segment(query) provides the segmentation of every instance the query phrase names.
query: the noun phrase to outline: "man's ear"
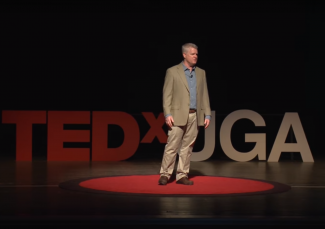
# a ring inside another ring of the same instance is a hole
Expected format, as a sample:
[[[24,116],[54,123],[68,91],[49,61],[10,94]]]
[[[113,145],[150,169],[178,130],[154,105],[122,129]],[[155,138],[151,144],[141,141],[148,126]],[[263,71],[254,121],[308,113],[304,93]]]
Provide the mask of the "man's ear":
[[[185,59],[186,55],[184,52],[183,54],[182,54],[184,59]]]

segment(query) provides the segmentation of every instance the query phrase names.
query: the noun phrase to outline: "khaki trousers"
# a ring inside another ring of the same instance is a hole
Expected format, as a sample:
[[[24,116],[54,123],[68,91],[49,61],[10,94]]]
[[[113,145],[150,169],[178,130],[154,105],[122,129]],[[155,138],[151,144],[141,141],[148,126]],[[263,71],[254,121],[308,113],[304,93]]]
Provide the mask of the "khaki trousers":
[[[177,170],[176,175],[176,181],[184,177],[188,177],[189,170],[190,166],[190,157],[192,153],[194,143],[196,139],[198,133],[198,129],[196,113],[189,113],[188,121],[185,126],[173,126],[168,132],[168,139],[165,148],[160,171],[160,176],[165,176],[169,179],[173,171],[176,159],[177,152],[179,152],[179,158]]]

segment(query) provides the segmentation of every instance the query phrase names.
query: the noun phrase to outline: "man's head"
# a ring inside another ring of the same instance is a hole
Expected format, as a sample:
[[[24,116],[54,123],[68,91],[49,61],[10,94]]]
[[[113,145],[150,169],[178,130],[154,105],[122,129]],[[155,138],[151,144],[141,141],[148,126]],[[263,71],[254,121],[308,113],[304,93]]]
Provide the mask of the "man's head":
[[[192,67],[196,65],[198,57],[198,48],[195,44],[191,43],[187,43],[182,46],[182,53],[184,58],[184,62],[187,64]]]

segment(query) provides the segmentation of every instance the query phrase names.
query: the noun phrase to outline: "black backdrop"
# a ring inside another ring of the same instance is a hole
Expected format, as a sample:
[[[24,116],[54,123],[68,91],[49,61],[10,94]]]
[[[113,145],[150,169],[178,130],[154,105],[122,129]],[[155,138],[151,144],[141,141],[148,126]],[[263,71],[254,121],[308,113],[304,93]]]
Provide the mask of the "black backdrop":
[[[166,69],[182,61],[181,45],[187,42],[193,42],[199,46],[199,57],[198,66],[206,70],[211,107],[217,114],[217,133],[224,117],[232,111],[240,109],[252,109],[262,114],[268,127],[257,129],[247,120],[241,120],[234,127],[234,133],[238,133],[238,147],[247,151],[254,146],[243,142],[245,132],[267,132],[268,151],[272,145],[283,116],[285,112],[299,112],[313,155],[320,154],[324,123],[323,93],[320,75],[324,76],[323,60],[324,42],[324,4],[319,1],[218,1],[218,3],[189,2],[179,3],[162,2],[152,3],[122,1],[110,3],[80,1],[70,2],[50,1],[46,3],[31,4],[13,3],[3,4],[1,8],[1,31],[2,61],[0,110],[91,110],[124,111],[134,115],[142,126],[141,137],[149,128],[139,115],[144,111],[158,113],[162,112],[162,88]],[[1,156],[14,157],[14,126],[1,124]],[[33,156],[42,158],[46,153],[46,125],[34,125]],[[140,145],[138,154],[162,156],[163,145],[155,140],[152,146]],[[217,142],[215,157],[224,157],[221,149]],[[111,135],[121,135],[118,128]]]

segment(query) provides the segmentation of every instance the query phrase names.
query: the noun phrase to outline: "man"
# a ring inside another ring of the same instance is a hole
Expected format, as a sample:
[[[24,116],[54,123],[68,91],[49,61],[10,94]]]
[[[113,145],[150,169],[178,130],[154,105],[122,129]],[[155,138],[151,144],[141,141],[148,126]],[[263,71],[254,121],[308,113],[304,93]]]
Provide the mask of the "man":
[[[193,185],[193,181],[189,180],[188,176],[190,165],[190,158],[197,135],[199,126],[203,126],[208,127],[210,122],[211,112],[208,94],[205,71],[196,66],[198,58],[198,48],[195,44],[187,43],[182,46],[182,52],[184,60],[179,64],[167,69],[163,90],[163,108],[165,117],[165,121],[168,127],[168,138],[163,157],[160,173],[160,178],[158,182],[161,185],[166,185],[173,171],[178,150],[179,152],[179,160],[176,175],[176,184]]]

